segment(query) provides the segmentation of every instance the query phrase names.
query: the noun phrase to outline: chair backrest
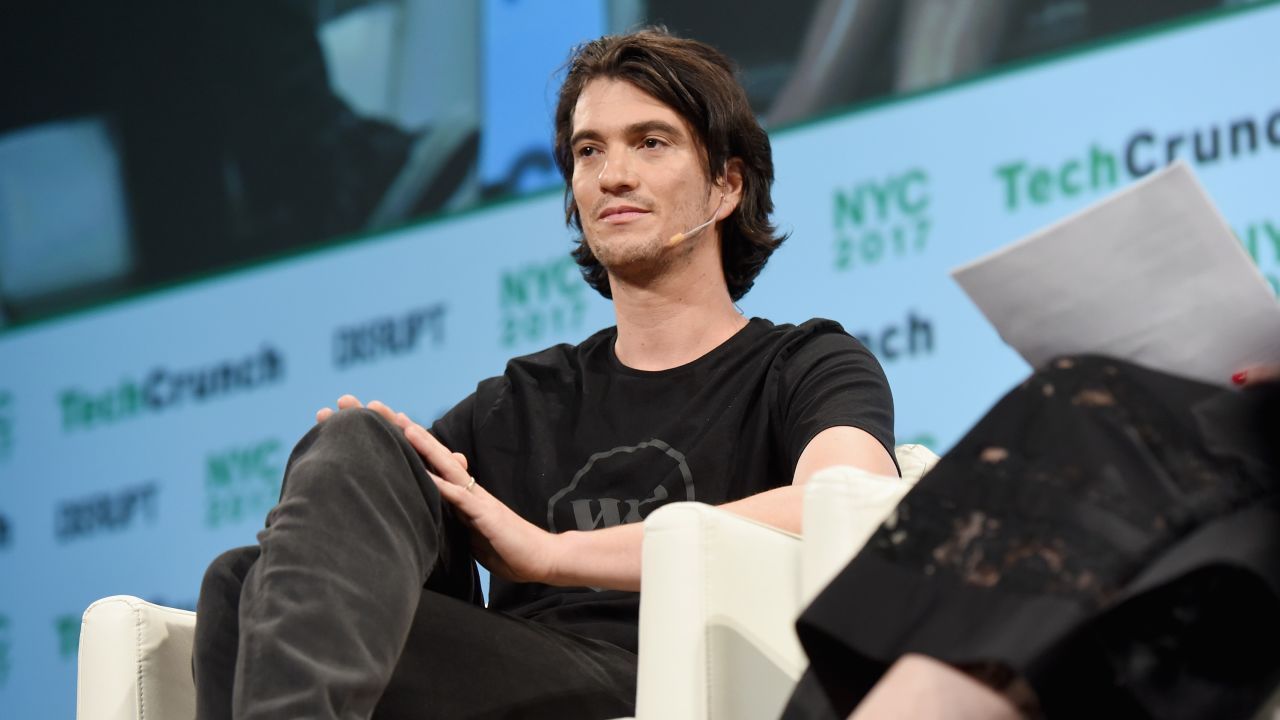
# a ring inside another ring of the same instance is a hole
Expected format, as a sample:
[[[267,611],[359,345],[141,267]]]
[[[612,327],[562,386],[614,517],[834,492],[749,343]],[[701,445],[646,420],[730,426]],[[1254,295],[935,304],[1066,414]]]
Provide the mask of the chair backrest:
[[[159,606],[134,597],[121,595],[104,598],[91,604],[83,616],[78,657],[77,720],[143,720],[153,718],[183,720],[195,718],[195,693],[191,661],[196,616],[193,612]]]

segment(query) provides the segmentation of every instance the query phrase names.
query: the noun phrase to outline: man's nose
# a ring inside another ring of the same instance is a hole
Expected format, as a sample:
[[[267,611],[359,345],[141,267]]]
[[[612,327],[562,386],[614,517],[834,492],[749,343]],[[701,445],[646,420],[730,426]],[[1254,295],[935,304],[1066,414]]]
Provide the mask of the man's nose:
[[[635,188],[637,180],[635,176],[633,160],[626,148],[609,153],[596,179],[603,191],[614,193]]]

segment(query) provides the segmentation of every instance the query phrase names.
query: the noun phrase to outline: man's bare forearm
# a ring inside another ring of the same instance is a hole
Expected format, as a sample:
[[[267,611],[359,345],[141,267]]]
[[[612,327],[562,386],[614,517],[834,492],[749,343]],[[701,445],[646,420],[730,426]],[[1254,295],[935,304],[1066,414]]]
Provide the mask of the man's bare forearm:
[[[556,535],[555,561],[546,583],[561,586],[583,586],[634,591],[640,590],[643,523],[630,523],[625,525],[591,531],[569,531]],[[791,532],[799,533],[801,512],[802,487],[791,485],[770,490],[720,506],[724,510]]]
[[[725,510],[798,535],[801,531],[803,484],[816,470],[834,465],[853,465],[879,474],[897,476],[897,469],[890,454],[877,440],[863,430],[845,426],[835,426],[822,431],[810,441],[798,460],[792,484],[762,492],[719,506]],[[573,531],[554,536],[552,567],[547,584],[565,586],[584,586],[636,591],[640,589],[643,528],[641,522],[611,528],[581,532]]]

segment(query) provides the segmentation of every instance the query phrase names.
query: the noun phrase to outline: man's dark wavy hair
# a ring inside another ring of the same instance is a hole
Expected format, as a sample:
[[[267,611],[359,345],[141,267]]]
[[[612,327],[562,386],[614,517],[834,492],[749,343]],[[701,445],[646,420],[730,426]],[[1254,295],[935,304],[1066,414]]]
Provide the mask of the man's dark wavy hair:
[[[708,178],[721,178],[731,157],[739,159],[743,166],[743,194],[737,209],[721,223],[722,265],[730,296],[735,302],[748,292],[773,251],[786,239],[768,219],[774,208],[770,193],[774,177],[770,140],[754,116],[731,61],[718,50],[702,42],[675,37],[662,28],[650,28],[626,35],[606,36],[575,48],[567,64],[567,76],[561,89],[555,116],[555,160],[566,182],[565,207],[567,224],[582,233],[581,218],[572,190],[573,156],[570,140],[573,133],[573,113],[580,94],[591,79],[606,78],[626,81],[673,109],[692,127],[704,150]],[[607,274],[580,234],[572,254],[589,285],[609,299],[612,295]]]

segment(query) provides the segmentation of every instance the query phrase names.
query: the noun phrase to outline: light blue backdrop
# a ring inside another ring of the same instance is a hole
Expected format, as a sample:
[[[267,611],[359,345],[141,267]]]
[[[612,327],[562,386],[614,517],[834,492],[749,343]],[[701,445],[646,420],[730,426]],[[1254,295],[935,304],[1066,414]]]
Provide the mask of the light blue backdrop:
[[[612,321],[611,307],[577,279],[559,193],[550,193],[416,226],[0,335],[0,716],[69,717],[73,714],[76,641],[80,612],[97,597],[124,592],[178,606],[193,607],[203,567],[222,549],[251,542],[271,504],[292,442],[309,428],[314,410],[345,392],[385,400],[425,422],[502,368],[505,359],[558,342],[575,342]],[[1188,158],[1271,283],[1280,288],[1280,98],[1275,89],[1280,7],[1273,6],[1167,31],[775,134],[777,221],[793,233],[740,307],[784,323],[827,315],[864,337],[882,359],[896,393],[899,441],[924,440],[942,452],[1026,371],[947,276],[947,270],[1095,201],[1174,156]],[[350,360],[348,338],[356,338],[368,357]],[[146,398],[158,389],[169,404],[152,408]]]

